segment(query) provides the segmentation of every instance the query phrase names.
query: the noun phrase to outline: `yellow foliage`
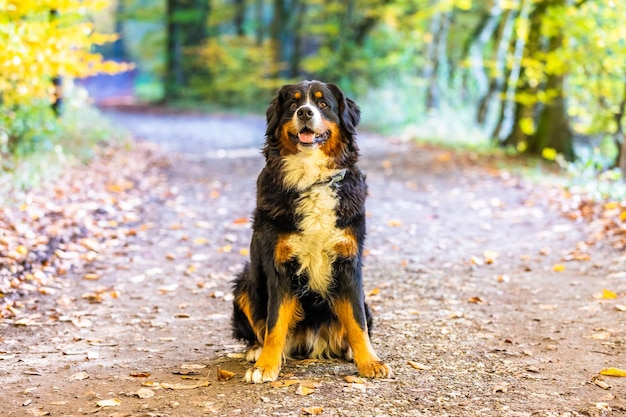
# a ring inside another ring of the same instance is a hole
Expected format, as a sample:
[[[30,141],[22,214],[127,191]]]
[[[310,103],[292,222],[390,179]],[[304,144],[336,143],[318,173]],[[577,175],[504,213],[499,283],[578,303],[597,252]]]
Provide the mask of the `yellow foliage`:
[[[90,52],[92,45],[107,43],[116,40],[115,35],[107,35],[94,32],[92,25],[86,21],[86,14],[106,7],[108,2],[101,0],[0,0],[0,64],[0,100],[4,106],[9,106],[29,103],[36,99],[52,98],[54,90],[51,80],[55,77],[83,77],[102,72],[112,73],[128,70],[130,65],[104,61],[100,55]]]

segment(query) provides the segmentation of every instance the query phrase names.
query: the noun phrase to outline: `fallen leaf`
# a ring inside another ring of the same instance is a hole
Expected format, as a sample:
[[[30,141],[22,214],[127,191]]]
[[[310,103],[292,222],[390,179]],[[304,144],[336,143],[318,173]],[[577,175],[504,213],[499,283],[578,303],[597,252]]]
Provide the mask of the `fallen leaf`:
[[[379,288],[375,288],[370,291],[369,290],[368,296],[374,296],[379,294],[380,293],[380,289]]]
[[[190,363],[180,365],[181,369],[204,369],[207,367],[206,365]]]
[[[112,398],[114,399],[108,399],[97,401],[96,404],[100,407],[112,407],[121,405],[121,400],[116,398]]]
[[[605,390],[607,390],[611,388],[611,386],[603,380],[603,377],[599,375],[595,375],[597,376],[592,377],[592,382],[599,387]]]
[[[609,367],[611,368],[606,368],[600,371],[599,373],[600,375],[618,377],[626,377],[626,370],[624,370],[617,368]]]
[[[492,390],[492,393],[495,394],[500,392],[503,393],[507,393],[508,391],[508,386],[504,384],[500,385],[496,385]]]
[[[556,272],[561,272],[565,271],[565,266],[562,264],[555,264],[553,267],[553,271]]]
[[[497,281],[501,283],[504,282],[508,282],[510,281],[510,277],[507,275],[500,275],[497,277]]]
[[[616,304],[618,305],[615,305],[616,310],[623,312],[626,312],[626,305],[620,304]]]
[[[483,255],[485,263],[489,264],[493,264],[498,257],[500,253],[490,250],[484,250]]]
[[[234,377],[236,373],[218,368],[217,373],[217,377],[218,381],[227,381]]]
[[[159,383],[162,388],[174,390],[183,390],[194,389],[202,387],[206,387],[210,385],[210,381],[203,381],[196,384],[189,385],[183,384],[181,384]]]
[[[307,408],[302,408],[301,411],[303,414],[310,415],[319,415],[323,413],[324,411],[325,410],[321,407],[305,407]]]
[[[277,380],[279,381],[274,381],[270,383],[270,387],[277,388],[288,387],[294,385],[301,384],[301,380]]]
[[[401,220],[393,219],[389,221],[387,223],[389,227],[401,227],[403,224]]]
[[[73,380],[84,380],[89,378],[88,372],[82,371],[81,372],[75,373],[70,376],[70,379]]]
[[[141,399],[146,399],[154,397],[155,393],[155,392],[147,388],[141,388],[137,390],[135,394]]]
[[[299,385],[295,393],[298,395],[305,396],[309,395],[315,392],[315,390],[311,388],[305,387],[303,384]]]
[[[85,280],[89,280],[93,281],[98,280],[100,279],[100,275],[99,275],[95,273],[88,273],[83,276],[84,281]]]
[[[364,380],[361,378],[350,375],[344,377],[344,380],[349,383],[364,384],[365,384],[365,380]]]
[[[612,291],[607,289],[603,289],[601,294],[600,294],[598,298],[603,299],[615,299],[619,296],[614,292]]]
[[[134,371],[129,374],[131,377],[142,378],[146,378],[150,376],[151,374],[150,372],[144,371]]]
[[[427,365],[412,361],[408,361],[407,363],[412,367],[419,370],[431,370],[432,368],[432,367]]]
[[[484,302],[480,297],[474,296],[469,298],[468,301],[470,303],[480,304]]]

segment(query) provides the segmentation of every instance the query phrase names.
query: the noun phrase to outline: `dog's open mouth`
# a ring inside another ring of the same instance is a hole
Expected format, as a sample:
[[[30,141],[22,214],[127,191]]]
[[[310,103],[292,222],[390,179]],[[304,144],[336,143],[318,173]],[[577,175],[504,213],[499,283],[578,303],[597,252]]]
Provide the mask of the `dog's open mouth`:
[[[317,133],[307,127],[306,127],[300,131],[296,138],[300,144],[307,146],[311,146],[315,144],[323,142],[327,140],[329,135],[328,131],[321,133]]]

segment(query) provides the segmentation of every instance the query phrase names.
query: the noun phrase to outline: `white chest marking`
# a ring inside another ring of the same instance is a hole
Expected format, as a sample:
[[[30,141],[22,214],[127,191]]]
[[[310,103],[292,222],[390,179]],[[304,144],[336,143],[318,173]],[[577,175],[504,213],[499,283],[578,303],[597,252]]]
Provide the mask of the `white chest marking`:
[[[328,168],[328,158],[318,149],[306,149],[285,159],[284,168],[286,185],[303,192],[294,211],[302,218],[299,224],[300,232],[291,234],[288,238],[287,243],[300,265],[299,274],[306,273],[309,278],[308,284],[310,289],[322,295],[326,295],[332,281],[332,265],[337,256],[335,249],[337,245],[347,240],[342,230],[336,227],[337,218],[335,210],[338,202],[336,190],[325,184],[313,185],[318,182],[328,180],[341,170]]]

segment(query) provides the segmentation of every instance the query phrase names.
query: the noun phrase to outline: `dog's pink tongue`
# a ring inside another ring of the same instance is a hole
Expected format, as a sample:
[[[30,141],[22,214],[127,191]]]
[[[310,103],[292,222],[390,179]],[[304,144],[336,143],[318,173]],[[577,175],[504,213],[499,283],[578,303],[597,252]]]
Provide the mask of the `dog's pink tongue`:
[[[311,132],[301,132],[299,136],[299,138],[300,142],[305,143],[313,143],[315,138],[315,134]]]

